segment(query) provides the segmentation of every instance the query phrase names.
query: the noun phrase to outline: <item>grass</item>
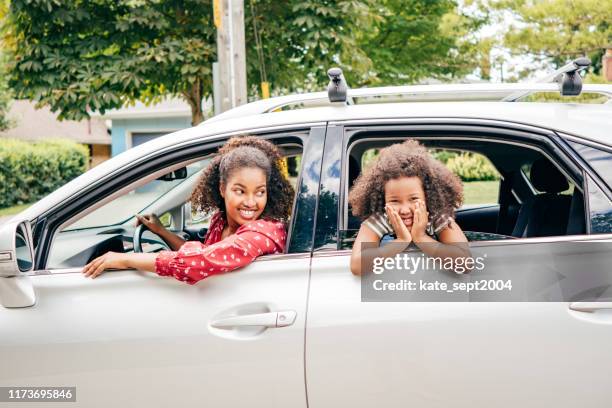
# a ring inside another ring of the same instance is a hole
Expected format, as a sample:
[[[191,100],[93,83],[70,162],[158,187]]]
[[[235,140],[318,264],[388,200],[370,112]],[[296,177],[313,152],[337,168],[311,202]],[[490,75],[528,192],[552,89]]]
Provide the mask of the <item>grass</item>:
[[[0,209],[0,217],[14,215],[24,210],[33,204],[30,204],[32,203],[28,204],[24,204]]]
[[[473,204],[498,203],[498,199],[499,181],[478,181],[474,182],[464,182],[464,204],[468,205]]]

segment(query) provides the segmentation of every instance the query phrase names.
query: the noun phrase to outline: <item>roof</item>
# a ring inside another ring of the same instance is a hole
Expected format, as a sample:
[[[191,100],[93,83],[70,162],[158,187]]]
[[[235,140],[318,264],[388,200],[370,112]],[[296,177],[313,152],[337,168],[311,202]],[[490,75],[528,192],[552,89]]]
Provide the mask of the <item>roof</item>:
[[[508,122],[543,128],[571,134],[612,146],[612,104],[578,104],[556,103],[518,102],[509,103],[501,102],[466,102],[432,102],[386,103],[355,105],[344,105],[328,106],[259,114],[242,117],[238,120],[226,120],[218,121],[214,118],[199,125],[205,133],[212,132],[249,130],[261,126],[277,126],[297,123],[357,121],[361,120],[376,121],[395,121],[421,119],[441,120],[446,119],[476,119]]]
[[[16,100],[12,102],[8,115],[9,119],[11,119],[15,122],[15,126],[8,130],[0,133],[0,137],[33,141],[51,138],[65,138],[73,140],[80,143],[89,144],[102,144],[109,145],[111,142],[104,119],[98,118],[92,118],[89,120],[78,121],[66,120],[61,121],[57,119],[58,115],[52,112],[49,107],[35,108],[35,102],[27,100]]]
[[[404,102],[439,102],[482,101],[517,102],[524,97],[537,92],[559,92],[559,85],[555,83],[475,83],[471,84],[447,84],[396,86],[348,89],[347,96],[347,104],[366,104]],[[331,106],[327,92],[314,92],[310,93],[295,94],[260,100],[237,107],[214,117],[208,121],[211,122],[282,110],[299,109],[322,106]],[[585,84],[581,87],[583,93],[599,94],[606,98],[608,102],[612,101],[612,85],[600,84]]]
[[[149,118],[172,117],[185,117],[192,118],[191,109],[188,103],[182,99],[178,98],[167,98],[158,103],[148,105],[139,101],[135,102],[133,106],[126,106],[120,109],[107,110],[105,114],[95,113],[91,116],[101,117],[105,119],[130,119]]]
[[[109,176],[115,171],[131,163],[138,162],[153,154],[171,147],[197,140],[207,139],[212,140],[225,134],[231,133],[252,132],[277,129],[288,126],[296,127],[321,126],[327,122],[374,123],[420,122],[425,121],[438,122],[464,122],[468,120],[476,120],[494,123],[512,123],[554,130],[582,137],[612,146],[612,105],[591,105],[544,103],[456,102],[428,102],[426,103],[405,103],[358,105],[343,105],[274,112],[243,117],[239,120],[207,121],[197,126],[181,130],[158,138],[128,150],[104,162],[68,183],[24,211],[19,217],[28,218],[34,217],[53,207],[66,198],[78,193],[99,179]]]

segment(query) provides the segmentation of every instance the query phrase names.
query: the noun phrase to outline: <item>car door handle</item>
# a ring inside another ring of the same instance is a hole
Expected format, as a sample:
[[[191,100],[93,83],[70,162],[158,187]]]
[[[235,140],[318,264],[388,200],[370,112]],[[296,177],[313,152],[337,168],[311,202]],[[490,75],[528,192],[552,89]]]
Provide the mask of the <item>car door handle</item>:
[[[296,319],[297,313],[294,311],[290,310],[288,311],[284,311],[264,313],[246,315],[242,315],[219,319],[212,322],[210,326],[217,328],[226,329],[238,327],[253,326],[262,326],[270,328],[281,327],[292,325]]]
[[[582,312],[592,313],[598,310],[612,309],[612,302],[574,302],[569,305],[569,308],[572,310]]]

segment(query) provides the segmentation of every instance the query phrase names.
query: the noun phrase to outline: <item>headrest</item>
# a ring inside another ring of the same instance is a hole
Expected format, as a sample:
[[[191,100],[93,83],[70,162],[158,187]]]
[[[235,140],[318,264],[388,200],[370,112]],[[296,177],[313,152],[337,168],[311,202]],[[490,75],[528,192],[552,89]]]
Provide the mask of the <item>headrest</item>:
[[[545,158],[540,158],[532,164],[530,172],[530,179],[535,189],[542,192],[549,193],[558,193],[567,190],[569,186],[567,179],[551,161]]]

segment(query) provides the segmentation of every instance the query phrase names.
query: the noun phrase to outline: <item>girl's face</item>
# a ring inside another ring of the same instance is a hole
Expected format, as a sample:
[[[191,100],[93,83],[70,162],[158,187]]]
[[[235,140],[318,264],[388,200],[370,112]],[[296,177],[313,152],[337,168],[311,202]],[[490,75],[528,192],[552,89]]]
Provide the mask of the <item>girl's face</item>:
[[[401,177],[396,179],[392,179],[386,182],[384,189],[385,197],[385,203],[393,208],[398,212],[407,228],[411,228],[413,221],[413,212],[415,208],[416,202],[421,201],[421,205],[425,205],[425,193],[420,177],[412,176],[414,177]]]
[[[221,194],[224,199],[228,223],[242,225],[250,221],[258,219],[264,210],[267,202],[267,190],[266,175],[263,169],[248,167],[237,169],[232,171],[227,181],[226,185],[221,184]]]

